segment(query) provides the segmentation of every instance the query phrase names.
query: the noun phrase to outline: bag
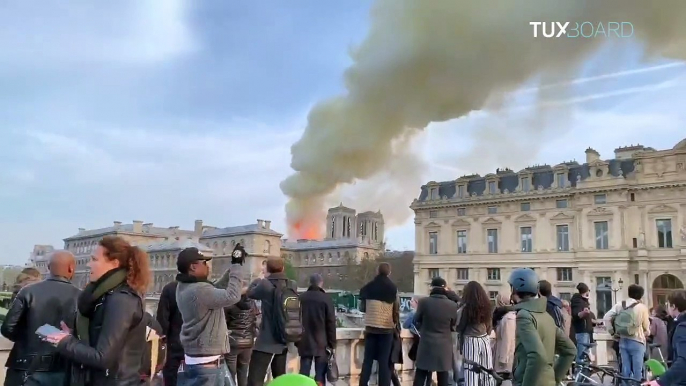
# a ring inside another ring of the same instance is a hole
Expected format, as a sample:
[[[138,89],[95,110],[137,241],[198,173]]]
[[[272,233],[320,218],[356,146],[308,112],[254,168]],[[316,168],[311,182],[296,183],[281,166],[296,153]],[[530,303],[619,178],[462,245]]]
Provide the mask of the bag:
[[[639,303],[637,302],[626,308],[626,302],[622,301],[622,309],[616,316],[614,320],[614,331],[616,335],[623,336],[635,336],[638,329],[638,325],[636,313],[632,309]]]
[[[274,331],[274,337],[276,341],[283,344],[299,342],[302,336],[303,330],[301,318],[301,307],[297,291],[286,284],[282,287],[278,286],[273,281],[274,289],[272,303],[273,309]]]
[[[337,364],[335,355],[335,351],[327,351],[328,355],[327,368],[326,376],[328,382],[334,384],[338,381],[339,377],[339,370]]]

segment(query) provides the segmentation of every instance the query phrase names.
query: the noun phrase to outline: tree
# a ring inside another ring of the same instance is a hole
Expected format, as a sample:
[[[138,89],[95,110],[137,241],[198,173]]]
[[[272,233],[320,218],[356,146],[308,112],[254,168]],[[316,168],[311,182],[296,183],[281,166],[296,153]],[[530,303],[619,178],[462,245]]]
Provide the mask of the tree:
[[[296,268],[292,265],[292,262],[288,259],[284,259],[284,271],[288,279],[293,280],[297,282],[298,281],[298,277]]]
[[[383,262],[388,262],[391,266],[391,277],[397,286],[400,292],[414,292],[414,268],[413,263],[414,255],[414,251],[390,252],[390,251],[382,254],[377,258],[376,264]]]

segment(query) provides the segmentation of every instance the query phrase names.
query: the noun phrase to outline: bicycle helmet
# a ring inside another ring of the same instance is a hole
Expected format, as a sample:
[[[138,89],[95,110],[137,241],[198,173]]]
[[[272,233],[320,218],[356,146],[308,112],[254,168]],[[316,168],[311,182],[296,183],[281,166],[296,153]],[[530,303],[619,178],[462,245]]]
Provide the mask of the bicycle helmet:
[[[513,270],[508,281],[514,293],[523,293],[538,294],[539,287],[537,274],[533,270],[529,268],[519,268],[514,270]]]

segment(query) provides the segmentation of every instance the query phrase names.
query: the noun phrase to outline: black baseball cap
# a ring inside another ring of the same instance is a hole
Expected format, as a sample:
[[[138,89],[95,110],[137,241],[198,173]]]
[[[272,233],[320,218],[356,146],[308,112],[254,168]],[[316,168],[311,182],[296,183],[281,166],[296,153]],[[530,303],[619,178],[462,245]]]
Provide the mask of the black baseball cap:
[[[446,281],[443,278],[439,277],[434,277],[431,282],[430,286],[433,287],[438,287],[445,288],[447,285]]]
[[[198,248],[194,247],[186,248],[180,252],[177,258],[177,269],[181,272],[187,272],[190,265],[196,262],[201,261],[210,261],[213,257],[203,255]]]

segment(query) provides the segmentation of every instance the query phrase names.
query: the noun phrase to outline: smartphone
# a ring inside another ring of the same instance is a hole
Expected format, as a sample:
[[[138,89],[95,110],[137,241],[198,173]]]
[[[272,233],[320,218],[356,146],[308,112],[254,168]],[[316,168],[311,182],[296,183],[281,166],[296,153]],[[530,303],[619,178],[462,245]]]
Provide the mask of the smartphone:
[[[38,335],[44,338],[51,334],[62,332],[61,330],[51,325],[47,324],[45,324],[37,329],[35,332]]]

